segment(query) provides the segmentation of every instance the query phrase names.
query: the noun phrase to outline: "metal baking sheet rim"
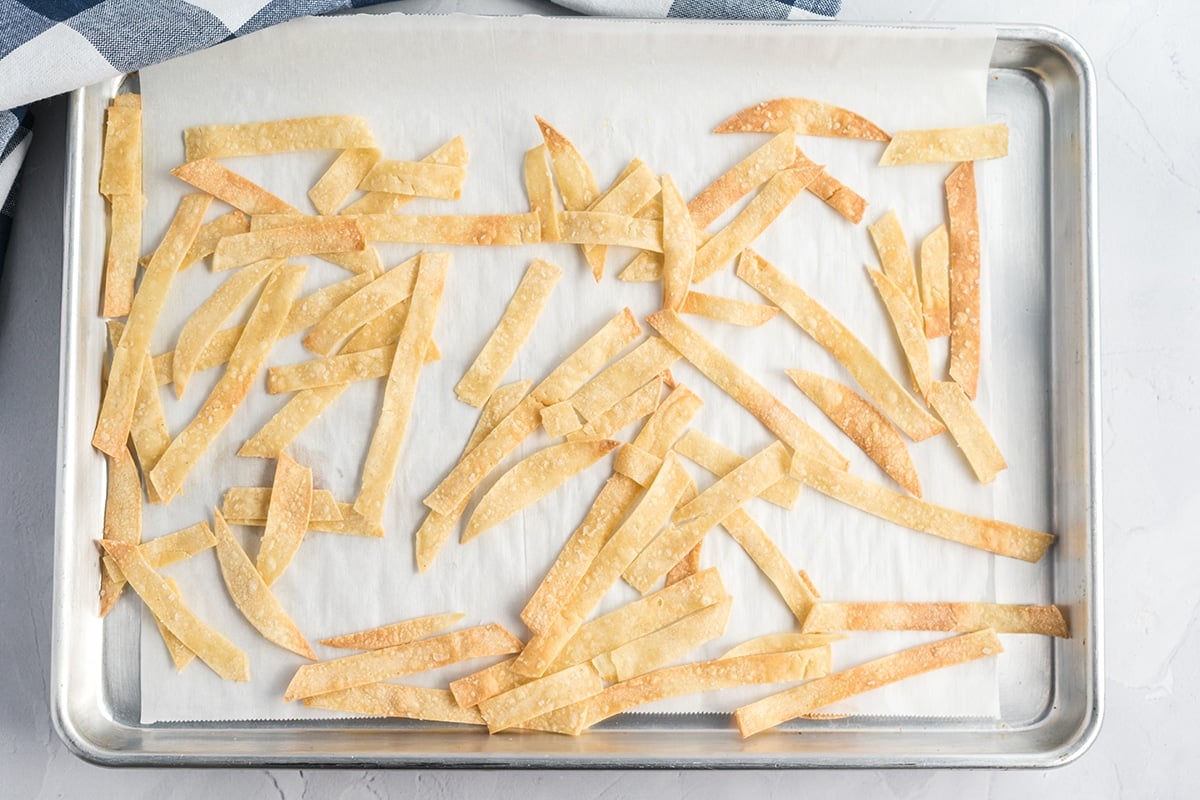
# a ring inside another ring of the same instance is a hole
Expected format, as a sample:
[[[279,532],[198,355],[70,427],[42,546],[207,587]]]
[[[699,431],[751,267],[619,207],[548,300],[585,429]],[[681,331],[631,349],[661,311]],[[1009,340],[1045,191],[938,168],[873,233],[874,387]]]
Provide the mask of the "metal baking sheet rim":
[[[118,86],[119,79],[72,93],[68,119],[63,290],[51,673],[51,718],[59,736],[73,753],[93,763],[109,766],[272,766],[311,767],[604,769],[619,768],[1048,768],[1068,764],[1083,754],[1097,737],[1103,717],[1103,670],[1098,247],[1097,243],[1096,110],[1094,70],[1084,49],[1066,33],[1043,26],[998,27],[992,70],[1019,70],[1043,85],[1047,100],[1064,79],[1071,108],[1049,118],[1048,148],[1054,148],[1055,122],[1070,118],[1063,132],[1077,168],[1068,181],[1075,195],[1065,198],[1077,218],[1066,223],[1073,236],[1054,243],[1050,262],[1058,267],[1060,249],[1076,260],[1078,389],[1085,403],[1082,531],[1073,535],[1085,552],[1077,575],[1086,616],[1074,628],[1083,652],[1074,670],[1064,667],[1068,643],[1056,640],[1054,654],[1054,695],[1041,718],[1002,731],[974,729],[969,721],[924,720],[892,730],[841,732],[836,725],[817,731],[767,733],[743,742],[734,731],[677,731],[668,742],[658,733],[603,730],[579,738],[520,734],[441,733],[444,752],[401,752],[418,737],[394,728],[371,730],[372,720],[339,720],[326,723],[272,722],[269,727],[165,724],[133,727],[110,717],[98,690],[100,665],[86,659],[100,654],[103,638],[101,620],[82,614],[72,557],[82,545],[76,532],[77,463],[72,453],[89,439],[90,419],[80,418],[76,404],[76,314],[81,292],[79,267],[83,157],[87,96]],[[1071,687],[1083,701],[1064,711],[1062,689]],[[823,22],[783,23],[866,28],[878,26]],[[613,24],[602,20],[574,20],[574,24]],[[1065,688],[1064,680],[1083,681]],[[714,24],[676,21],[664,24]]]

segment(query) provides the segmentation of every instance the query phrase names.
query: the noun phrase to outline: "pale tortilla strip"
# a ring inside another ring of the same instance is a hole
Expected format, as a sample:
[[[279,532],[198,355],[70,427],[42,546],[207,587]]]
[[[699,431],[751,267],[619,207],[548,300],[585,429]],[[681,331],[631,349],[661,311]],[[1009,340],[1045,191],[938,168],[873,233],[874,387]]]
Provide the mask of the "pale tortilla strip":
[[[850,463],[830,444],[738,365],[734,359],[721,351],[681,320],[674,312],[663,310],[650,316],[646,321],[706,377],[758,419],[769,430],[793,450],[813,452],[843,470]]]
[[[224,237],[217,245],[213,258],[212,271],[220,271],[269,258],[287,258],[300,255],[362,251],[365,247],[365,238],[354,217],[334,217],[278,228],[262,229]]]
[[[349,197],[372,168],[381,159],[381,152],[378,148],[368,147],[346,148],[307,193],[317,212],[324,215],[334,214],[337,210]]]
[[[602,328],[562,362],[475,448],[463,457],[447,476],[423,502],[427,507],[444,514],[450,514],[464,499],[469,497],[482,480],[539,425],[541,408],[567,399],[579,389],[599,368],[640,334],[640,327],[631,311],[626,308],[605,324]]]
[[[529,677],[540,677],[556,661],[565,646],[614,583],[668,519],[682,494],[693,484],[674,453],[667,453],[662,467],[640,501],[599,550],[565,602],[543,631],[535,633],[512,666],[515,673]]]
[[[544,144],[531,149],[525,154],[524,167],[524,177],[527,194],[530,202],[530,210],[537,214],[540,221],[542,240],[546,242],[556,242],[560,239],[557,221],[558,208],[548,157],[548,150]]]
[[[897,493],[849,474],[832,469],[798,453],[792,464],[793,476],[825,494],[849,505],[902,526],[991,552],[1031,562],[1038,561],[1055,539],[1053,535],[998,521],[982,518],[934,505],[921,500]]]
[[[217,540],[216,551],[223,579],[232,600],[242,614],[269,642],[316,662],[316,656],[302,635],[233,535],[218,509],[214,509],[214,532]]]
[[[284,700],[289,701],[342,690],[435,669],[470,659],[509,654],[519,651],[522,643],[499,625],[492,624],[465,629],[409,643],[302,666],[297,671],[285,691]]]
[[[250,218],[240,210],[236,209],[211,220],[201,226],[193,243],[183,260],[180,270],[187,269],[203,258],[212,255],[220,239],[228,235],[250,231]],[[152,253],[139,260],[143,265],[148,264]]]
[[[656,455],[642,449],[633,444],[623,444],[614,459],[613,469],[614,473],[627,477],[640,486],[648,487],[658,472],[662,464],[662,459]]]
[[[426,572],[469,504],[469,497],[462,501],[452,514],[443,514],[430,510],[415,535],[415,556],[419,572]],[[479,418],[463,450],[464,455],[474,449],[504,418],[508,416],[527,393],[532,384],[528,379],[501,387],[495,390],[484,405]]]
[[[605,484],[579,527],[573,532],[555,561],[521,613],[522,621],[535,633],[545,632],[568,601],[580,580],[643,490],[635,481],[615,473]],[[632,443],[656,455],[665,456],[671,445],[703,405],[702,400],[685,386],[678,386],[655,410]]]
[[[865,199],[827,172],[824,171],[806,187],[808,191],[818,197],[830,207],[846,219],[857,225],[861,222],[868,203]],[[798,146],[795,150],[795,166],[813,163]]]
[[[312,470],[299,464],[287,454],[280,454],[272,486],[263,534],[255,565],[266,586],[272,585],[284,571],[296,553],[309,526],[313,497]]]
[[[110,197],[110,231],[105,263],[102,315],[106,317],[121,317],[129,313],[134,297],[142,232],[142,212],[144,199],[141,194],[133,195],[118,194]]]
[[[846,109],[826,103],[806,98],[779,98],[749,106],[730,117],[715,128],[714,133],[764,132],[775,133],[791,129],[796,134],[818,136],[851,138],[876,141],[889,141],[889,135],[867,119]]]
[[[460,708],[448,690],[386,683],[375,683],[353,688],[305,698],[304,705],[314,708],[375,716],[483,726],[484,720],[477,710]]]
[[[824,169],[817,165],[782,170],[765,184],[759,192],[726,227],[718,232],[697,250],[693,279],[693,283],[700,283],[726,267],[736,255],[748,247],[819,174]]]
[[[794,718],[805,716],[838,701],[936,669],[952,666],[1003,652],[1003,648],[994,631],[986,629],[980,631],[907,649],[810,682],[739,708],[733,714],[741,735],[745,738]]]
[[[819,596],[803,571],[797,571],[784,554],[767,533],[745,510],[739,508],[732,512],[720,524],[751,559],[776,590],[798,622],[802,624]]]
[[[369,192],[340,211],[342,215],[363,214],[387,214],[394,213],[416,198],[410,195],[401,195],[382,192]],[[425,163],[442,164],[456,166],[466,166],[469,156],[463,136],[457,136],[421,159]]]
[[[867,267],[868,274],[885,305],[908,365],[914,388],[921,396],[925,396],[932,381],[932,370],[927,342],[924,333],[920,307],[911,305],[905,297],[902,290],[885,274]]]
[[[656,376],[661,374],[680,358],[680,353],[665,340],[652,335],[627,354],[602,371],[578,391],[570,401],[586,422],[594,420]]]
[[[383,270],[377,249],[368,245],[360,249],[341,252],[322,252],[313,254],[318,258],[340,266],[356,274],[368,273],[375,278]],[[313,216],[297,213],[287,214],[259,214],[251,218],[249,232],[267,231],[327,222],[341,218],[343,215],[333,216]],[[355,217],[344,217],[349,220]],[[218,269],[214,264],[214,272]],[[279,234],[287,236],[292,234]]]
[[[202,195],[188,195],[183,198],[162,242],[146,270],[131,306],[126,326],[114,351],[108,384],[102,401],[93,441],[94,446],[109,455],[117,455],[127,444],[145,360],[149,354],[150,338],[156,326],[174,276],[202,221],[212,198]]]
[[[518,675],[511,670],[511,665],[514,659],[510,658],[450,683],[449,688],[455,700],[460,707],[465,708],[476,706],[480,702],[508,691],[529,681],[529,679]]]
[[[835,317],[775,267],[752,250],[743,252],[737,268],[738,277],[745,281],[776,305],[803,330],[847,368],[859,384],[889,418],[914,441],[921,441],[942,432],[944,427],[907,393],[859,339]]]
[[[1001,123],[956,128],[896,131],[879,161],[879,166],[891,166],[915,164],[969,162],[1006,156],[1008,151],[1008,126]]]
[[[259,487],[239,486],[227,489],[222,500],[221,511],[228,521],[239,519],[266,519],[273,496],[273,487]],[[311,492],[310,512],[308,519],[312,521],[339,521],[344,519],[343,513],[333,494],[327,490],[316,489]]]
[[[116,457],[106,455],[107,479],[103,526],[103,539],[135,545],[140,544],[142,532],[142,493],[140,476],[132,454],[126,446]],[[115,604],[123,590],[125,581],[101,569],[99,593],[99,616],[105,617]]]
[[[362,352],[382,347],[394,346],[399,339],[408,313],[409,303],[407,299],[395,305],[360,328],[346,343],[339,352],[343,354]],[[424,363],[428,364],[441,360],[441,353],[435,342],[431,339],[427,346]]]
[[[677,311],[681,314],[696,315],[744,327],[758,327],[773,319],[780,310],[776,307],[691,291],[686,296]]]
[[[663,215],[663,308],[681,312],[690,287],[696,262],[696,228],[676,184],[668,174],[662,177]]]
[[[200,522],[187,528],[143,542],[138,547],[139,551],[153,569],[159,569],[185,560],[216,545],[216,539],[207,522]],[[124,578],[116,561],[106,554],[102,559],[103,570],[116,581],[123,582]]]
[[[212,293],[193,313],[185,323],[176,342],[172,367],[172,378],[177,398],[182,396],[188,380],[195,369],[198,359],[220,327],[269,276],[282,262],[274,260],[263,260],[240,269]]]
[[[363,476],[359,493],[354,505],[355,510],[372,523],[381,524],[385,500],[391,489],[415,398],[420,373],[440,308],[450,261],[450,255],[423,253],[420,257],[417,276],[408,313],[395,352],[385,388],[383,403],[363,468]]]
[[[723,477],[746,462],[746,458],[719,443],[697,430],[691,428],[674,446],[674,450],[719,478]],[[788,477],[763,491],[759,496],[765,500],[786,509],[794,508],[800,494],[801,484]]]
[[[140,200],[143,191],[142,184],[142,111],[140,106],[118,104],[114,102],[107,110],[99,183],[99,192],[110,199],[119,196],[135,196]]]
[[[203,158],[220,158],[327,149],[343,149],[375,146],[374,137],[366,120],[359,116],[340,115],[284,119],[232,125],[208,125],[189,128],[184,131],[185,155],[188,162]]]
[[[465,615],[461,613],[445,613],[406,620],[354,633],[323,639],[319,642],[326,646],[343,649],[374,650],[407,644],[445,629],[462,619]]]
[[[169,446],[171,439],[166,423],[160,395],[154,377],[152,359],[148,355],[144,358],[131,425],[130,435],[142,474],[147,476]],[[151,503],[158,503],[160,499],[157,490],[147,481],[146,485],[147,497]]]
[[[587,438],[609,438],[626,427],[654,412],[658,405],[664,380],[660,374],[619,401],[604,413],[575,431],[567,434],[567,441],[576,441]]]
[[[547,447],[522,460],[502,475],[481,499],[469,520],[462,536],[462,543],[469,541],[488,529],[504,522],[523,508],[536,502],[594,463],[620,445],[618,441],[605,439],[564,443]]]
[[[534,244],[541,241],[539,217],[534,211],[522,214],[464,215],[423,215],[365,214],[352,218],[359,220],[366,239],[370,241],[427,244],[487,246]]]
[[[194,418],[173,441],[150,474],[149,479],[155,486],[164,502],[169,502],[180,490],[187,475],[231,418],[244,399],[275,342],[293,298],[304,276],[304,268],[285,264],[271,275],[231,356],[226,370]]]
[[[949,374],[963,389],[969,398],[974,400],[977,388],[981,354],[980,237],[974,166],[972,162],[965,162],[954,169],[945,183],[948,212],[950,315],[950,357]]]
[[[612,665],[616,680],[624,681],[679,660],[693,649],[722,635],[726,629],[733,603],[732,598],[727,598],[719,602],[685,617],[661,629],[619,647],[607,654],[607,659]]]
[[[321,532],[375,538],[381,538],[385,535],[382,526],[368,521],[355,511],[351,503],[335,502],[336,509],[341,516],[336,519],[310,519],[308,530],[312,532]],[[227,518],[227,524],[264,528],[266,524],[266,516],[251,518]]]
[[[495,390],[514,361],[521,348],[530,335],[562,274],[562,269],[541,259],[535,259],[526,271],[494,330],[473,362],[454,389],[458,399],[479,408]]]
[[[934,382],[931,386],[927,399],[930,405],[944,423],[981,483],[991,483],[1000,471],[1007,468],[1006,462],[990,432],[962,389],[956,382]]]
[[[562,195],[564,207],[568,210],[582,210],[588,208],[596,198],[598,190],[594,175],[588,165],[573,143],[543,119],[535,116],[550,156],[559,190]]]
[[[659,180],[646,164],[635,158],[617,178],[609,189],[595,199],[587,209],[591,212],[598,212],[622,215],[636,215],[654,197],[660,193]],[[583,248],[585,258],[592,270],[594,279],[598,282],[602,280],[608,248],[604,245],[588,245]]]
[[[903,296],[913,308],[919,310],[921,305],[917,282],[916,272],[907,240],[894,210],[889,210],[879,219],[867,228],[880,260],[883,272],[902,292]]]
[[[130,585],[141,598],[154,616],[183,643],[223,678],[241,681],[249,680],[249,665],[245,654],[217,631],[199,620],[184,604],[180,595],[174,591],[163,577],[156,573],[134,545],[101,540],[101,544],[107,554],[114,558]]]
[[[336,355],[321,359],[314,359],[293,364],[268,368],[267,390],[269,394],[278,394],[331,386],[344,386],[353,382],[387,376],[395,359],[396,345],[387,345],[373,349]],[[419,359],[417,363],[423,363],[423,359]]]
[[[787,474],[791,459],[786,447],[780,442],[775,442],[720,479],[676,512],[673,524],[652,540],[623,573],[627,582],[644,595],[714,527],[736,509]]]
[[[944,223],[922,240],[920,248],[920,273],[925,333],[927,338],[933,339],[949,335],[950,329],[949,237]]]
[[[319,322],[312,329],[303,339],[305,347],[316,354],[327,355],[343,340],[359,328],[411,296],[416,279],[418,256],[415,256],[386,271],[342,301]]]
[[[210,195],[247,214],[253,215],[279,213],[299,214],[298,210],[258,185],[212,160],[203,159],[186,163],[172,170],[171,174]]]
[[[721,659],[728,659],[760,654],[783,653],[814,649],[828,649],[831,643],[846,638],[840,635],[825,633],[804,633],[791,632],[764,635],[745,641],[722,654]]]
[[[357,187],[367,191],[374,191],[418,197],[453,200],[460,199],[467,172],[465,166],[424,162],[411,162],[385,159],[375,163]]]
[[[563,211],[557,215],[561,242],[589,245],[608,245],[632,247],[661,253],[663,248],[662,236],[663,222],[658,220],[642,219],[629,215],[590,211]]]
[[[152,617],[177,671],[182,672],[195,658],[195,654],[190,650],[156,617]],[[173,579],[167,577],[165,581],[171,592],[177,595],[181,593],[179,586]]]
[[[581,429],[582,424],[574,407],[569,400],[542,408],[540,414],[542,427],[551,438],[561,438]]]
[[[989,627],[998,633],[1033,634],[1069,638],[1067,622],[1060,609],[1054,606],[1012,605],[990,603],[904,602],[817,603],[803,627],[803,631],[879,631],[884,630],[970,632]]]
[[[598,693],[603,689],[603,683],[595,669],[590,663],[577,665],[520,686],[479,703],[478,708],[492,734],[518,725],[536,716],[562,708]]]
[[[815,373],[798,370],[787,370],[786,374],[807,397],[865,453],[894,480],[914,496],[922,497],[920,479],[907,448],[899,433],[883,415],[863,397],[844,385]]]
[[[300,391],[278,411],[238,450],[238,455],[244,457],[275,458],[310,424],[346,390],[348,384],[339,384]]]

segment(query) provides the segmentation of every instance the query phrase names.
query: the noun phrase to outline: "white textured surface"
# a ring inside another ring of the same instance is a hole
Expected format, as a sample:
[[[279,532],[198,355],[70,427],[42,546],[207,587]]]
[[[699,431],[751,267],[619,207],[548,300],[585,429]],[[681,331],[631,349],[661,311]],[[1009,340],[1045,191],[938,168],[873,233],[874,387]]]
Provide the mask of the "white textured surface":
[[[47,699],[60,271],[63,101],[39,105],[36,137],[23,178],[22,203],[0,288],[0,516],[6,523],[0,538],[0,660],[7,678],[0,686],[0,793],[3,797],[314,797],[327,798],[505,796],[591,798],[637,796],[741,797],[836,791],[849,796],[953,798],[983,796],[1187,797],[1200,789],[1191,743],[1200,705],[1195,686],[1200,679],[1200,585],[1195,581],[1200,559],[1193,529],[1197,496],[1191,456],[1200,444],[1200,426],[1194,421],[1200,284],[1193,267],[1200,210],[1200,156],[1194,148],[1200,121],[1200,52],[1193,46],[1200,13],[1184,0],[1129,11],[1124,3],[1075,1],[1052,4],[1021,1],[991,12],[962,1],[915,6],[900,18],[1048,23],[1062,28],[1080,40],[1095,61],[1100,97],[1100,177],[1107,587],[1108,673],[1106,722],[1097,743],[1078,763],[1052,772],[558,773],[524,772],[365,772],[100,770],[68,754],[51,729]],[[405,8],[445,10],[536,9],[534,2],[406,2]],[[892,3],[847,1],[843,19],[895,17]]]

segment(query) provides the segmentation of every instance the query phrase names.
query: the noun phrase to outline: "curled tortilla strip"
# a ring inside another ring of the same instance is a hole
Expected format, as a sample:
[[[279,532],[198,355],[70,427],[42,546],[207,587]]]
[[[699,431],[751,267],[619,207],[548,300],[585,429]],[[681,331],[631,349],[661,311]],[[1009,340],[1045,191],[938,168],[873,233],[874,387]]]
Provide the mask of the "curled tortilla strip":
[[[374,650],[406,644],[446,629],[464,617],[463,613],[448,613],[421,617],[402,621],[354,633],[322,639],[320,643],[329,647],[362,650]]]
[[[789,129],[801,135],[851,138],[878,141],[888,141],[890,137],[880,128],[862,116],[843,108],[807,98],[779,98],[750,106],[736,113],[715,128],[713,133],[763,132],[778,133]]]

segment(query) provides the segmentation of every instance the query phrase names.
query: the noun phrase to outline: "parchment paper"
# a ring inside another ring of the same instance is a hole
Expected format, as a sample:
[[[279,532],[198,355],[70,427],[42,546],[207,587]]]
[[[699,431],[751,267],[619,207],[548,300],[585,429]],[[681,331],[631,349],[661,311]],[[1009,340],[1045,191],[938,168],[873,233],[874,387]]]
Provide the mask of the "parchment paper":
[[[521,155],[541,141],[532,115],[542,114],[576,142],[604,186],[635,156],[674,178],[688,197],[767,139],[757,134],[713,136],[710,129],[735,110],[773,96],[811,96],[852,108],[889,130],[984,123],[987,67],[995,37],[985,30],[920,30],[520,18],[414,17],[396,15],[300,20],[144,71],[146,206],[145,249],[158,241],[186,187],[167,173],[183,159],[181,130],[193,125],[341,113],[367,116],[387,157],[414,161],[459,133],[471,149],[469,179],[460,202],[418,200],[403,210],[414,214],[527,211]],[[451,389],[478,352],[532,257],[559,263],[567,273],[506,380],[539,379],[626,304],[642,318],[658,306],[661,287],[614,280],[633,252],[612,248],[605,280],[596,286],[575,246],[539,245],[516,248],[456,248],[435,336],[444,359],[425,368],[381,540],[313,533],[274,589],[323,659],[344,654],[315,644],[320,638],[434,612],[462,610],[465,625],[497,621],[526,638],[518,613],[610,472],[605,460],[515,519],[462,546],[452,539],[428,574],[416,574],[411,537],[426,512],[420,501],[456,461],[478,412],[455,399]],[[805,152],[871,202],[862,226],[852,226],[811,195],[803,194],[755,246],[838,316],[906,383],[901,351],[862,265],[877,263],[865,226],[895,207],[913,248],[945,218],[942,187],[949,165],[879,169],[880,144],[804,137]],[[892,526],[807,490],[792,513],[756,500],[747,508],[829,600],[993,600],[996,592],[992,555]],[[979,486],[948,436],[910,447],[929,500],[1035,527],[1049,525],[1043,388],[1022,383],[1023,367],[1046,356],[1034,333],[1006,323],[1003,342],[993,341],[993,319],[1021,312],[1025,284],[991,276],[984,251],[984,368],[977,407],[994,430],[1011,466],[992,487]],[[199,616],[225,632],[249,654],[254,679],[244,685],[221,681],[199,661],[177,676],[148,615],[144,618],[141,655],[142,720],[231,720],[331,716],[279,698],[301,659],[264,641],[236,611],[225,592],[213,553],[168,569]],[[887,483],[887,478],[791,385],[782,370],[801,366],[851,383],[846,371],[781,314],[759,330],[688,319],[840,448],[858,474]],[[264,377],[172,503],[146,512],[146,537],[158,536],[208,517],[229,485],[270,485],[274,462],[236,457],[236,451],[289,397],[266,395]],[[314,469],[315,485],[352,501],[383,389],[373,381],[354,385],[289,450]],[[988,659],[879,690],[827,710],[859,714],[997,716],[999,660]],[[702,564],[718,566],[735,603],[727,634],[694,655],[709,658],[752,636],[794,629],[789,611],[745,555],[721,530],[708,535]],[[758,422],[682,361],[673,372],[706,401],[694,426],[749,456],[772,440]],[[312,210],[304,194],[337,154],[323,152],[229,160],[231,166],[303,210]],[[187,315],[226,277],[199,264],[178,277],[155,339],[155,353],[170,349]],[[942,636],[935,634],[856,634],[833,650],[836,669]],[[220,374],[215,370],[194,376],[182,401],[163,391],[172,434],[187,424]],[[780,688],[763,687],[671,700],[650,710],[722,711]],[[762,301],[729,270],[704,284],[703,291]],[[304,293],[349,275],[317,259],[298,259],[309,266]],[[491,663],[479,660],[409,680],[436,686]],[[308,359],[296,336],[275,346],[270,365]],[[636,597],[623,584],[607,596],[601,613]],[[386,267],[409,257],[417,247],[383,246]],[[258,529],[238,529],[252,558],[257,549]],[[521,458],[548,442],[541,432],[516,453]],[[1022,602],[1019,566],[1005,601]],[[933,344],[935,370],[944,369],[945,341]],[[992,403],[1000,383],[1013,398]],[[1000,179],[989,164],[980,180]],[[701,488],[712,478],[693,468]]]

